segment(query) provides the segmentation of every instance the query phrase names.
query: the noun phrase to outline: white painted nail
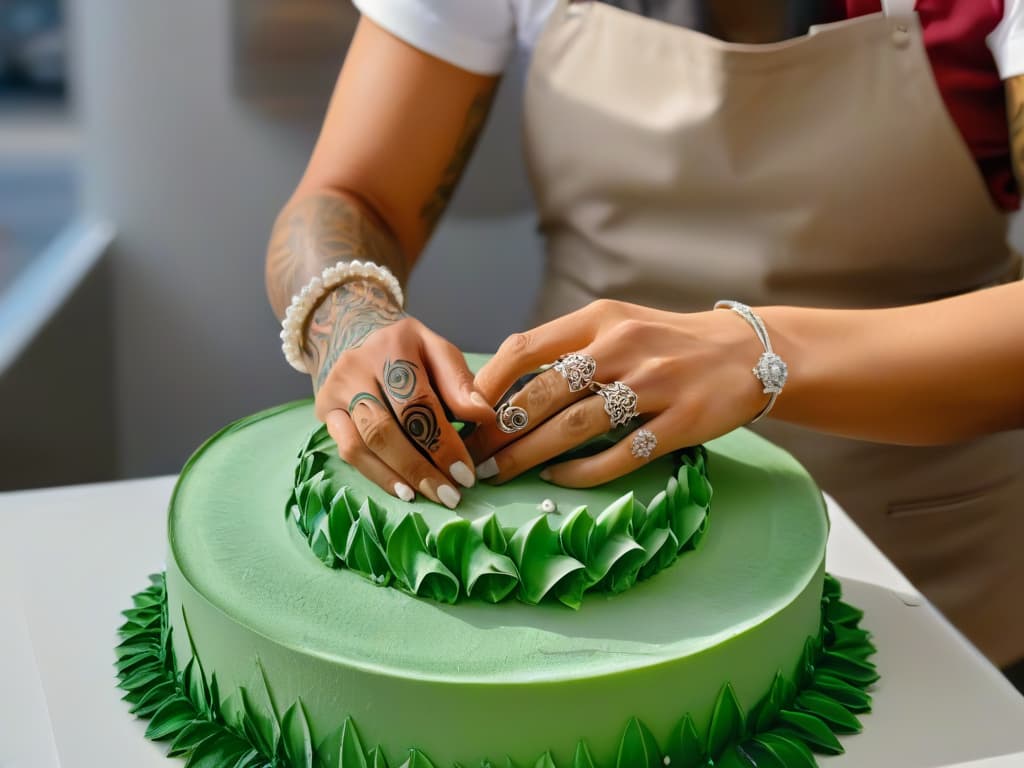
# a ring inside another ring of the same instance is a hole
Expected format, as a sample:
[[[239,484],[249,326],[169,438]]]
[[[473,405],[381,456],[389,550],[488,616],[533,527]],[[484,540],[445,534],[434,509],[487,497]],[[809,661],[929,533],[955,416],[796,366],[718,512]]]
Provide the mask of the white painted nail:
[[[395,495],[403,501],[410,502],[415,498],[415,492],[411,487],[404,483],[400,482],[396,482],[394,485],[394,489]]]
[[[474,391],[470,394],[470,398],[472,402],[481,407],[487,408],[491,408],[491,406],[487,401],[480,393]]]
[[[460,500],[460,495],[456,489],[449,485],[445,484],[437,487],[437,493],[438,497],[448,508],[453,509],[457,506]]]
[[[551,473],[549,469],[543,469],[539,474],[540,479],[547,481],[551,481]]]
[[[466,488],[470,488],[474,486],[476,478],[474,474],[465,463],[461,461],[457,461],[449,467],[450,474],[459,484]]]
[[[492,457],[476,466],[476,472],[477,478],[482,479],[493,477],[499,474],[499,469],[495,459]]]

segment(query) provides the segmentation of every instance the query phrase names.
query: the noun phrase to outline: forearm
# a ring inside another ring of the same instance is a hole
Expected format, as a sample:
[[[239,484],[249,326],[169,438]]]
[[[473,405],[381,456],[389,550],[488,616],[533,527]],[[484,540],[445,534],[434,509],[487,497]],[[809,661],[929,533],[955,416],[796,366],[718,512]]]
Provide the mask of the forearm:
[[[279,319],[283,317],[292,297],[327,267],[339,262],[355,260],[369,261],[388,268],[404,286],[410,268],[396,241],[368,210],[351,197],[333,191],[320,191],[291,201],[278,216],[273,229],[266,259],[266,286],[271,305]],[[383,287],[371,281],[347,282],[327,294],[310,315],[302,336],[304,356],[317,391],[340,352],[359,346],[369,333],[404,316]]]
[[[1024,426],[1024,284],[1016,283],[933,303],[882,310],[826,310],[774,307],[760,309],[778,352],[790,365],[790,378],[772,413],[775,418],[812,428],[864,439],[909,444],[936,444],[964,439],[987,432]]]

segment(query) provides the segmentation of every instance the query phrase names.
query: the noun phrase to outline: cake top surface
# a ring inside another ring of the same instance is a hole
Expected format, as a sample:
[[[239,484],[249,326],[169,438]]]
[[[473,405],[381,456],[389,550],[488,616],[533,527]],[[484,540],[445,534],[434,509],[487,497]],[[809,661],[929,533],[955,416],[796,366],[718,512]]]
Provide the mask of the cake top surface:
[[[571,679],[581,673],[610,674],[700,653],[745,632],[782,609],[811,584],[823,565],[827,523],[820,492],[801,466],[785,452],[743,429],[708,444],[708,468],[714,489],[714,519],[700,547],[623,594],[590,593],[577,612],[556,603],[528,605],[512,600],[495,605],[473,600],[447,605],[375,585],[351,571],[325,568],[283,512],[294,484],[296,454],[316,426],[310,403],[295,403],[246,418],[211,438],[186,465],[172,501],[169,523],[170,554],[188,582],[214,606],[254,631],[289,647],[302,648],[389,676],[521,682]],[[466,492],[457,514],[473,519],[498,509],[502,525],[518,525],[538,515],[538,504],[547,497],[559,506],[553,518],[582,504],[599,511],[630,491],[645,503],[663,489],[674,468],[668,458],[601,488],[582,491],[556,488],[529,474],[501,487],[480,486]],[[418,502],[423,518],[452,515],[446,509]],[[433,636],[446,637],[446,648],[423,640]]]

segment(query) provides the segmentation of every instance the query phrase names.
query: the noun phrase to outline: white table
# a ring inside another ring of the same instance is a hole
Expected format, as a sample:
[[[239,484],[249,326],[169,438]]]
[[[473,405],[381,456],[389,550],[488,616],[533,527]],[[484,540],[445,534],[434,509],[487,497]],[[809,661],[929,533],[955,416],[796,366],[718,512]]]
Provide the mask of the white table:
[[[120,611],[130,604],[130,595],[145,586],[147,574],[163,569],[165,510],[175,478],[162,478],[0,495],[0,687],[0,768],[96,768],[110,766],[175,768],[164,756],[164,748],[143,739],[144,724],[131,718],[114,687],[113,650]],[[837,506],[829,504],[833,523],[828,552],[828,570],[841,577],[850,600],[866,609],[866,624],[874,633],[880,650],[876,658],[883,677],[876,689],[874,713],[864,717],[864,734],[843,739],[846,755],[819,760],[824,768],[933,768],[956,765],[960,768],[1022,768],[1024,761],[1024,699],[942,619]]]

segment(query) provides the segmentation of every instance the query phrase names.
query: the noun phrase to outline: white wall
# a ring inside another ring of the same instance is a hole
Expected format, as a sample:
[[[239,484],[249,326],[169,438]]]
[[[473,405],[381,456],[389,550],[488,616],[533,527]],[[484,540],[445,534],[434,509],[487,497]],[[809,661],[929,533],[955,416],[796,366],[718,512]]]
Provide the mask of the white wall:
[[[309,393],[308,380],[291,371],[279,354],[276,323],[265,300],[262,277],[264,246],[272,220],[305,165],[316,127],[290,125],[237,102],[232,92],[231,3],[227,0],[77,0],[69,4],[72,16],[76,102],[82,124],[84,164],[83,194],[87,210],[115,223],[119,232],[113,255],[117,431],[121,474],[129,476],[176,471],[192,449],[223,424],[255,410]],[[411,311],[464,348],[484,351],[525,322],[539,275],[540,252],[524,200],[522,178],[505,170],[519,167],[517,116],[507,113],[493,121],[454,209],[434,240],[409,289]],[[506,85],[515,97],[515,78]]]

